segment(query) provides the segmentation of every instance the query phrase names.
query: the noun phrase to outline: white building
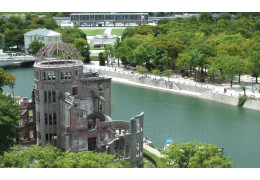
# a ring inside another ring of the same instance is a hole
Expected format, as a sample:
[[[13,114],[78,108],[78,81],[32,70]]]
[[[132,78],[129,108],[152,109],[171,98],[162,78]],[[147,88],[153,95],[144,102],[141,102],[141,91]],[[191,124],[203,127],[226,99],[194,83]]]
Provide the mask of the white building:
[[[60,42],[62,41],[62,37],[61,33],[56,32],[51,30],[46,29],[46,28],[43,29],[39,28],[41,29],[36,29],[32,31],[30,31],[24,34],[24,42],[25,50],[27,53],[30,44],[31,44],[32,41],[37,40],[47,45],[54,42]]]

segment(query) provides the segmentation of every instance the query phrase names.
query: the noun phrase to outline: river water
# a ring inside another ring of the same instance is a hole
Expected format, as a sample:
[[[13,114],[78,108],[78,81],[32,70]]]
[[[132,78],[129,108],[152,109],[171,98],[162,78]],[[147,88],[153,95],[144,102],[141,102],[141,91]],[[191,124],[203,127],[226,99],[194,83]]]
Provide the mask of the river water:
[[[176,142],[184,142],[197,141],[203,143],[210,143],[220,147],[224,147],[224,156],[231,156],[235,163],[232,167],[260,167],[260,112],[256,111],[205,100],[153,90],[115,83],[112,83],[112,118],[116,120],[127,120],[131,117],[138,114],[143,110],[145,114],[144,121],[144,135],[154,143],[155,147],[163,148],[167,138],[172,138]],[[17,77],[16,84],[14,91],[17,95],[30,97],[31,91],[33,87],[33,83],[34,75],[32,67],[13,67],[5,70],[5,72],[12,73]],[[8,92],[12,91],[6,86],[4,90]]]

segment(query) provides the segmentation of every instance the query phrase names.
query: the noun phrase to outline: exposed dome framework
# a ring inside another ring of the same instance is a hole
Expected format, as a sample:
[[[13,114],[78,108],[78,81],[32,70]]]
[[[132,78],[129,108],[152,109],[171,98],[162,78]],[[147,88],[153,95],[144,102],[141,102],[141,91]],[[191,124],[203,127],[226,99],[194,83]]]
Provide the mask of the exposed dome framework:
[[[81,53],[74,47],[66,43],[62,42],[55,42],[41,48],[37,53],[36,56],[36,63],[41,62],[45,62],[53,64],[59,64],[59,62],[62,62],[67,63],[72,61],[70,60],[76,60],[82,62]]]

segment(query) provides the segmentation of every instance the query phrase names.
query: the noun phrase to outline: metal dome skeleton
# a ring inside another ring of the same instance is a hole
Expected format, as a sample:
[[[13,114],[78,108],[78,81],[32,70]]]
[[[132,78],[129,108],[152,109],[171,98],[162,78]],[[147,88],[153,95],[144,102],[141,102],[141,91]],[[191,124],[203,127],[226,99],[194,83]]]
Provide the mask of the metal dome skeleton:
[[[76,60],[82,62],[81,55],[79,51],[74,47],[66,43],[62,42],[54,42],[56,43],[52,43],[43,47],[37,52],[36,57],[35,63],[42,62],[44,61],[45,62],[49,64],[51,61],[51,64],[59,64],[61,61],[65,63],[65,64],[71,61],[68,60]]]

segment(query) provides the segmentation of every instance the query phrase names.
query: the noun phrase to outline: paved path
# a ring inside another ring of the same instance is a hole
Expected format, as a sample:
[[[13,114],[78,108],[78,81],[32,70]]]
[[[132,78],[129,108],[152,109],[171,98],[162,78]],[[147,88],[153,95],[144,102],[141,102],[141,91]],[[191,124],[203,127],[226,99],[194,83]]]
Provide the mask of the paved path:
[[[149,146],[144,143],[143,146],[143,148],[150,152],[151,153],[155,155],[157,155],[155,156],[162,158],[160,157],[164,157],[165,156],[161,154],[158,150],[153,148]]]

